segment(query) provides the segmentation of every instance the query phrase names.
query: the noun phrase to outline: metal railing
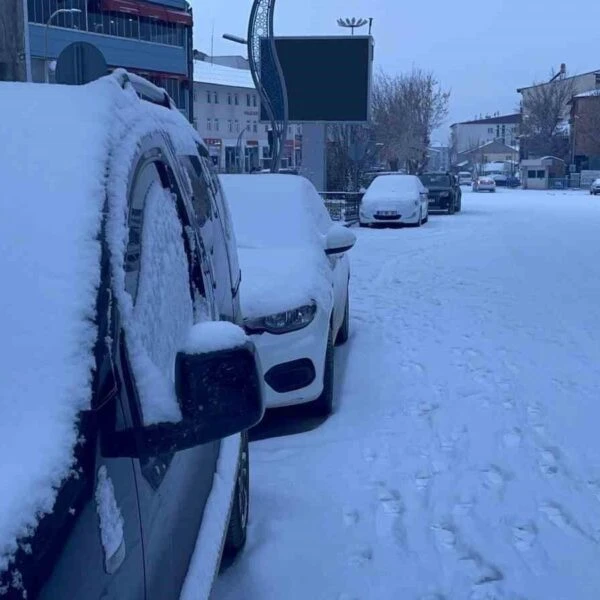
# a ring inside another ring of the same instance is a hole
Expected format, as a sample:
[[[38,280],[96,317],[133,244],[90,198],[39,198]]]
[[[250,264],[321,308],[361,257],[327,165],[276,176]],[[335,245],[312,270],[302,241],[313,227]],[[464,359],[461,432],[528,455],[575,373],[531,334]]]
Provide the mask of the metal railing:
[[[348,226],[359,222],[359,211],[360,203],[364,194],[361,192],[319,192],[332,219]]]

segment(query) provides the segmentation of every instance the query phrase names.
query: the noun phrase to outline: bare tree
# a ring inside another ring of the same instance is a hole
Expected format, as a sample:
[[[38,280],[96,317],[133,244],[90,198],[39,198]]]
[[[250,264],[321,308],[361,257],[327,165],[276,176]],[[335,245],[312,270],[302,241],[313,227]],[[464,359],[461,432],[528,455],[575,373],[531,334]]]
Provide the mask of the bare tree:
[[[449,92],[443,91],[433,74],[415,68],[410,74],[391,76],[382,73],[378,75],[374,88],[373,99],[373,119],[377,140],[383,144],[383,155],[389,162],[393,170],[401,164],[405,164],[411,174],[421,172],[427,164],[427,156],[433,130],[442,124],[448,113]]]
[[[343,191],[358,191],[359,187],[360,176],[367,167],[373,155],[372,132],[370,128],[362,125],[335,124],[328,127],[328,148],[327,167],[328,189]]]
[[[555,79],[547,83],[537,83],[523,91],[521,135],[526,147],[526,155],[539,156],[553,155],[567,160],[569,146],[567,122],[568,114],[568,104],[574,94],[574,79]]]

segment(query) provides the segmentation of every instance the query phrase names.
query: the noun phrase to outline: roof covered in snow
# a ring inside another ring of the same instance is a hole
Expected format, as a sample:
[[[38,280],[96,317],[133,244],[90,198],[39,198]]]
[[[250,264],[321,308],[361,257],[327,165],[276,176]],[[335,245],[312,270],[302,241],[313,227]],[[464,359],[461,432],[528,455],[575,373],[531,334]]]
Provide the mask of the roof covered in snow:
[[[200,83],[204,83],[223,86],[234,87],[249,89],[256,89],[251,75],[250,70],[233,68],[204,61],[194,60],[194,81]]]
[[[514,113],[516,114],[501,115],[497,116],[489,117],[461,122],[456,123],[452,125],[462,125],[479,124],[483,125],[492,124],[516,124],[520,123],[521,119],[520,113]]]

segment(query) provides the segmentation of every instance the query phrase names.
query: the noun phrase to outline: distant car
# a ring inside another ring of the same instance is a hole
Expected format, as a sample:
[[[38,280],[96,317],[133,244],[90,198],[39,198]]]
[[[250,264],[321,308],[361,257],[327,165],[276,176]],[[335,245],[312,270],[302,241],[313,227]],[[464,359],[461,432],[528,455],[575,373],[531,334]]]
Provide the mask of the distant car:
[[[452,174],[444,173],[423,173],[419,177],[423,185],[428,189],[429,209],[431,211],[441,210],[446,211],[450,214],[461,211],[462,199],[462,193],[456,177]]]
[[[260,369],[253,346],[243,329],[236,290],[239,271],[231,224],[206,146],[164,91],[122,69],[88,85],[72,86],[0,83],[0,113],[11,116],[0,121],[0,138],[17,143],[0,146],[0,175],[3,185],[19,202],[0,202],[0,240],[11,252],[0,252],[0,270],[10,281],[10,299],[0,312],[0,326],[7,349],[0,363],[0,438],[5,449],[0,455],[0,598],[63,599],[178,600],[189,568],[191,584],[200,597],[208,597],[223,549],[235,553],[244,545],[248,515],[248,430],[263,415]]]
[[[376,225],[413,225],[418,227],[428,221],[429,211],[428,191],[416,175],[387,175],[373,180],[362,199],[359,211],[359,222],[361,227]]]
[[[334,345],[346,342],[349,335],[349,262],[346,253],[355,243],[355,235],[351,230],[333,222],[314,186],[305,177],[273,174],[264,176],[222,175],[221,179],[232,213],[242,272],[241,298],[245,329],[257,347],[263,370],[265,389],[265,405],[270,408],[311,402],[314,413],[325,416],[333,411],[334,361]]]
[[[520,186],[520,180],[518,177],[514,176],[508,176],[506,182],[506,186],[509,188],[515,188]]]
[[[458,173],[458,177],[459,185],[471,185],[473,180],[472,174],[470,172],[462,171]]]
[[[590,194],[591,194],[595,195],[600,194],[600,178],[594,180],[590,188]]]
[[[503,173],[496,173],[491,176],[492,180],[493,179],[497,186],[506,186],[507,184],[508,177]]]
[[[496,184],[493,178],[489,177],[478,177],[473,183],[473,188],[472,188],[474,192],[486,191],[491,192],[496,192]]]

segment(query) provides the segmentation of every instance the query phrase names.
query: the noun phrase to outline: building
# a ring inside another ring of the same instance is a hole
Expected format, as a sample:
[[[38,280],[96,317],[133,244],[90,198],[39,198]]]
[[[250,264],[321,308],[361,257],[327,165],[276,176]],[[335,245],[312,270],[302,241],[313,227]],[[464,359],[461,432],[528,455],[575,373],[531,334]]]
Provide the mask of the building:
[[[53,62],[67,45],[73,42],[89,42],[101,51],[109,68],[123,67],[132,72],[142,75],[156,84],[166,89],[179,108],[191,119],[192,115],[192,11],[185,0],[28,0],[29,42],[31,58],[32,80],[39,82],[54,80]]]
[[[518,163],[519,157],[518,149],[496,140],[458,154],[457,159],[456,166],[463,170],[475,170],[480,173],[482,165],[490,163],[502,163],[506,165],[505,172],[512,172],[514,167],[510,166]]]
[[[571,162],[576,172],[588,170],[600,170],[600,89],[595,89],[578,94],[571,99],[570,106],[571,146]]]
[[[518,145],[519,125],[521,121],[521,114],[499,115],[457,123],[451,125],[451,137],[452,141],[451,158],[454,165],[458,162],[458,155],[470,150],[477,149],[485,144],[498,140],[503,144],[513,147]]]
[[[215,63],[208,57],[203,60],[194,60],[194,125],[207,144],[215,166],[222,172],[250,171],[270,168],[269,125],[260,122],[260,99],[249,70],[245,68],[234,68]],[[299,125],[289,125],[281,168],[298,166],[301,159],[301,131]]]
[[[523,189],[547,189],[551,187],[555,187],[558,181],[559,187],[563,187],[567,184],[565,183],[566,167],[564,161],[559,158],[548,156],[539,158],[522,160],[520,164],[521,174],[521,180]]]
[[[448,172],[450,169],[450,148],[439,143],[434,142],[428,150],[428,161],[427,170],[435,172]]]

